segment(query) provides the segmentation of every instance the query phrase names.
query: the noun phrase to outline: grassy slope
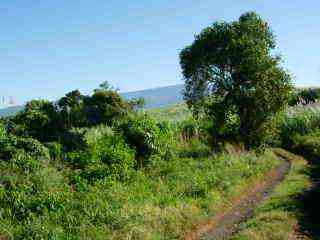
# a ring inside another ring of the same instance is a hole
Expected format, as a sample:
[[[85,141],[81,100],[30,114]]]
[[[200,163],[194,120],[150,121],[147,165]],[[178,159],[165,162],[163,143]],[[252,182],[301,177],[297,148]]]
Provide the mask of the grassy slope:
[[[239,233],[231,239],[236,240],[274,240],[278,239],[285,240],[289,239],[293,234],[298,222],[299,217],[301,214],[301,202],[297,197],[303,193],[310,185],[311,183],[310,179],[306,173],[308,169],[307,161],[301,157],[282,150],[278,150],[279,154],[291,161],[292,167],[285,180],[276,188],[274,192],[268,200],[256,209],[255,216],[244,225]]]
[[[187,107],[187,105],[183,103],[179,104],[177,104],[166,107],[153,109],[147,110],[147,111],[150,115],[154,119],[157,121],[164,121],[177,122],[185,119],[189,117],[191,117],[191,113]]]

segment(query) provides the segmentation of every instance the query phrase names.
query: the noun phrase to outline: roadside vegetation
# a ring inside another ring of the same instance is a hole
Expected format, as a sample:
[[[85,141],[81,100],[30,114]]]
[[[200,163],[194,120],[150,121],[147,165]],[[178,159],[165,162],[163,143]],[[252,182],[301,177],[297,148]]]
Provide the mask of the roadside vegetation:
[[[311,182],[310,177],[306,174],[309,170],[307,161],[303,158],[283,150],[277,150],[278,155],[291,162],[291,167],[290,171],[283,182],[278,185],[272,194],[264,203],[257,207],[252,218],[241,226],[239,232],[230,239],[235,240],[249,240],[294,239],[297,235],[296,231],[299,227],[299,220],[303,212],[303,203],[299,197],[311,186]],[[308,238],[300,238],[304,240]]]
[[[253,182],[263,178],[265,174],[279,164],[279,157],[270,148],[281,147],[297,152],[302,152],[312,145],[311,152],[316,160],[318,154],[318,132],[313,131],[320,125],[319,111],[311,109],[288,110],[288,104],[294,93],[290,76],[281,66],[281,58],[272,54],[275,44],[275,38],[268,24],[256,13],[250,12],[242,15],[234,22],[217,22],[202,31],[191,45],[183,49],[179,57],[186,85],[185,94],[186,105],[178,105],[162,110],[142,111],[143,99],[124,100],[106,81],[87,96],[76,90],[68,93],[58,101],[34,100],[28,102],[23,110],[14,116],[0,119],[0,239],[180,239],[198,224],[229,207],[233,199],[239,197]],[[293,167],[287,181],[275,192],[275,200],[271,199],[260,212],[273,208],[278,212],[271,218],[288,220],[285,225],[289,230],[294,224],[294,216],[280,211],[276,205],[286,201],[290,194],[301,192],[309,183],[303,172],[306,166],[304,160],[293,161]],[[247,226],[254,226],[255,222],[264,221],[259,218]],[[287,202],[290,206],[296,202]]]
[[[269,199],[263,204],[256,209],[254,217],[241,226],[241,230],[231,239],[238,240],[245,240],[254,239],[258,240],[271,239],[319,239],[320,234],[319,230],[320,224],[319,217],[320,210],[318,203],[320,198],[319,181],[319,170],[320,166],[319,162],[320,152],[320,113],[319,108],[311,107],[302,108],[298,107],[289,111],[282,119],[279,129],[283,147],[299,155],[296,155],[285,150],[277,149],[275,151],[279,156],[291,162],[291,169],[285,180],[277,187]]]

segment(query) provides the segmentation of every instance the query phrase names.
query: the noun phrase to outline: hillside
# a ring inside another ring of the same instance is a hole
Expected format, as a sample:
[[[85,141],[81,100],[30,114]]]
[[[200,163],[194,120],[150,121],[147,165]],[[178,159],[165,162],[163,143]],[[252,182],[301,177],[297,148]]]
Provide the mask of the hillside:
[[[159,108],[153,108],[146,111],[155,121],[159,122],[163,121],[178,122],[186,119],[191,118],[191,111],[190,111],[185,103],[177,103],[179,104],[174,104],[167,106]]]
[[[13,106],[9,107],[0,109],[0,117],[4,117],[11,116],[15,114],[19,111],[23,109],[23,106]]]
[[[155,88],[138,91],[123,93],[120,94],[126,99],[139,98],[141,97],[145,99],[146,103],[145,108],[148,109],[163,107],[174,104],[179,103],[183,101],[182,90],[183,92],[183,85],[182,84],[178,85],[175,85]]]
[[[125,99],[140,98],[144,98],[146,102],[145,108],[148,109],[158,108],[165,107],[170,105],[179,103],[183,101],[182,91],[184,86],[180,83],[179,85],[175,85],[163,87],[148,89],[137,91],[130,92],[120,93]],[[14,115],[19,111],[23,109],[23,106],[14,106],[0,109],[0,117],[4,117]]]

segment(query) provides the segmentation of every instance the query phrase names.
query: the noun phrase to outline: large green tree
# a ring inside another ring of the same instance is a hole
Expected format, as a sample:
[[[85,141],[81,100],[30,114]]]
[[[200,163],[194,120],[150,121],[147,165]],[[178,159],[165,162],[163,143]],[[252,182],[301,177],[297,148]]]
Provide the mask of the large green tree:
[[[216,22],[196,36],[193,43],[182,50],[180,54],[180,62],[185,80],[185,100],[196,115],[202,110],[210,116],[214,123],[217,135],[221,134],[232,123],[234,131],[244,142],[246,146],[250,146],[259,144],[268,131],[268,126],[275,114],[281,110],[286,103],[289,92],[292,88],[290,76],[281,66],[281,57],[272,53],[275,46],[275,38],[269,26],[260,16],[253,12],[249,12],[240,16],[239,21],[229,22]]]

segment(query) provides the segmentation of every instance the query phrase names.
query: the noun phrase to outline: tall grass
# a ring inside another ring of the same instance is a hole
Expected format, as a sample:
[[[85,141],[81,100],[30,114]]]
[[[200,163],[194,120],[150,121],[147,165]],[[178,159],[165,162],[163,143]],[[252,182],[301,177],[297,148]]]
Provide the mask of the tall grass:
[[[193,224],[208,218],[209,214],[213,214],[233,196],[240,194],[243,189],[252,178],[258,178],[277,163],[276,157],[271,152],[267,152],[263,155],[257,156],[253,152],[240,155],[228,155],[224,154],[203,158],[180,158],[174,157],[169,160],[164,160],[155,156],[149,166],[136,172],[129,182],[117,182],[97,181],[93,184],[84,185],[83,190],[75,189],[69,178],[76,173],[73,169],[60,167],[55,164],[42,164],[33,176],[13,164],[4,162],[0,164],[1,183],[0,188],[0,205],[1,209],[0,222],[0,236],[12,239],[143,239],[178,239],[186,231],[192,228]]]
[[[303,203],[301,203],[301,194],[311,186],[311,182],[310,178],[306,173],[309,171],[307,161],[301,157],[282,150],[278,150],[282,157],[292,162],[292,166],[290,171],[283,182],[277,186],[275,190],[268,199],[255,210],[253,218],[249,219],[245,224],[242,224],[240,231],[236,233],[237,234],[230,239],[234,240],[252,240],[281,239],[285,240],[290,239],[296,239],[293,235],[303,214]],[[306,237],[300,239],[310,239]]]
[[[320,107],[306,107],[304,108],[298,107],[294,108],[291,108],[283,117],[280,121],[279,125],[279,129],[280,139],[282,143],[285,147],[291,147],[293,144],[296,137],[300,135],[305,135],[311,133],[316,129],[320,128]]]

